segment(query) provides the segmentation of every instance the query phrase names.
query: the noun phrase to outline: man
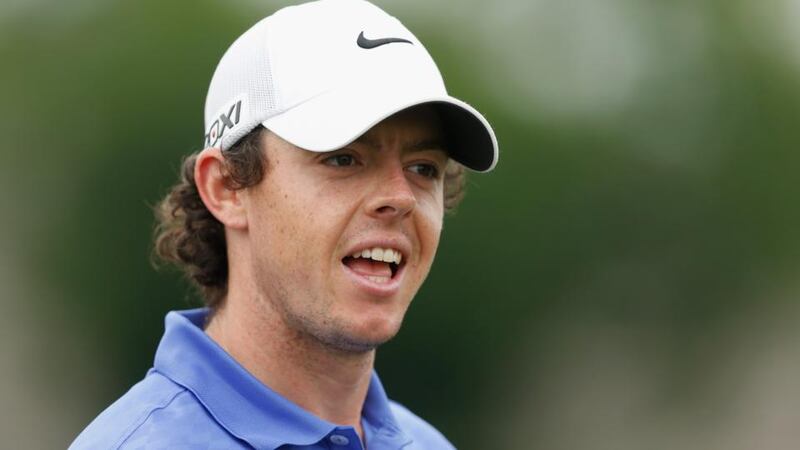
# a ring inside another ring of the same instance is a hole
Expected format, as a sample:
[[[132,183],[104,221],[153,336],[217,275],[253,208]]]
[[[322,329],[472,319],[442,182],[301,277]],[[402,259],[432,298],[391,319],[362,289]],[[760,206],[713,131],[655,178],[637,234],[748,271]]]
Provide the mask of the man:
[[[364,0],[323,0],[281,10],[256,24],[233,43],[219,63],[207,94],[205,150],[185,160],[182,180],[161,204],[156,254],[180,265],[201,289],[208,308],[169,313],[153,367],[144,379],[105,411],[73,442],[72,449],[449,449],[453,446],[434,428],[397,403],[389,401],[373,368],[376,347],[396,335],[409,304],[427,275],[437,249],[444,212],[458,202],[463,184],[463,166],[479,171],[490,171],[497,162],[497,143],[488,122],[470,106],[447,95],[440,74],[425,48],[400,22]]]

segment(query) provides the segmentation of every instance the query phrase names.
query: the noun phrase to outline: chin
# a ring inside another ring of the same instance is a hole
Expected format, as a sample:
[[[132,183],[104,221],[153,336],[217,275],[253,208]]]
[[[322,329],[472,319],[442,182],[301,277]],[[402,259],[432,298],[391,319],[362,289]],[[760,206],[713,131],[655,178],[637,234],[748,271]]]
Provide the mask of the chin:
[[[337,350],[352,353],[362,353],[374,350],[381,345],[389,341],[396,335],[399,330],[400,324],[394,321],[369,321],[362,322],[346,330],[340,328],[317,338],[326,345]]]

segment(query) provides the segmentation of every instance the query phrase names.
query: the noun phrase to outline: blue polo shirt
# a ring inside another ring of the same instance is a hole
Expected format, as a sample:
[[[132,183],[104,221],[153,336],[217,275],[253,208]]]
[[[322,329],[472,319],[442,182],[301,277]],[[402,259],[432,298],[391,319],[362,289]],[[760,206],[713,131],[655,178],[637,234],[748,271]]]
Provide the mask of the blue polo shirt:
[[[262,384],[202,331],[207,309],[169,312],[166,317],[166,329],[156,353],[154,365],[143,379],[97,417],[74,441],[69,450],[166,449],[174,450],[291,449],[359,450],[364,448],[354,428],[334,424],[318,418]],[[373,374],[362,411],[362,422],[367,450],[433,450],[454,448],[437,430],[402,406],[388,399],[377,375]]]

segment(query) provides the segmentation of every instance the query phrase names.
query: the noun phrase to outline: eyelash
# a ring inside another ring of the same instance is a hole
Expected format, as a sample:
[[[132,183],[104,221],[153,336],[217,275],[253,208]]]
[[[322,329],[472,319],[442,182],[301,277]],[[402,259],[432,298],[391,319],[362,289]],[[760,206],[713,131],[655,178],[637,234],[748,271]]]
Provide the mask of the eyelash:
[[[440,174],[440,170],[436,165],[427,163],[417,163],[408,167],[411,168],[422,168],[429,171],[428,175],[419,171],[413,171],[417,174],[426,178],[431,179],[438,179]]]
[[[349,167],[354,165],[358,162],[354,155],[345,153],[338,154],[332,155],[323,159],[323,163],[330,166],[335,167]],[[349,158],[351,164],[340,164],[340,158]]]
[[[322,160],[323,164],[333,167],[341,168],[346,167],[351,167],[360,163],[355,155],[347,153],[341,153],[328,156]],[[441,172],[439,168],[434,163],[415,163],[407,167],[414,173],[428,179],[438,179]],[[341,160],[346,158],[346,162]]]

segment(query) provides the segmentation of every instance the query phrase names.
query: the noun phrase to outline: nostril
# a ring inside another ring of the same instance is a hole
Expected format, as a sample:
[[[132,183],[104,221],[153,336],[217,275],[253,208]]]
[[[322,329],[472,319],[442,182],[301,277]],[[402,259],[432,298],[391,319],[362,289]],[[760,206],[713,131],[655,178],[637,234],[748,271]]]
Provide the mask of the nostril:
[[[416,203],[416,199],[413,194],[408,188],[394,185],[387,181],[370,196],[366,206],[370,214],[377,217],[392,218],[404,216],[414,209]]]

